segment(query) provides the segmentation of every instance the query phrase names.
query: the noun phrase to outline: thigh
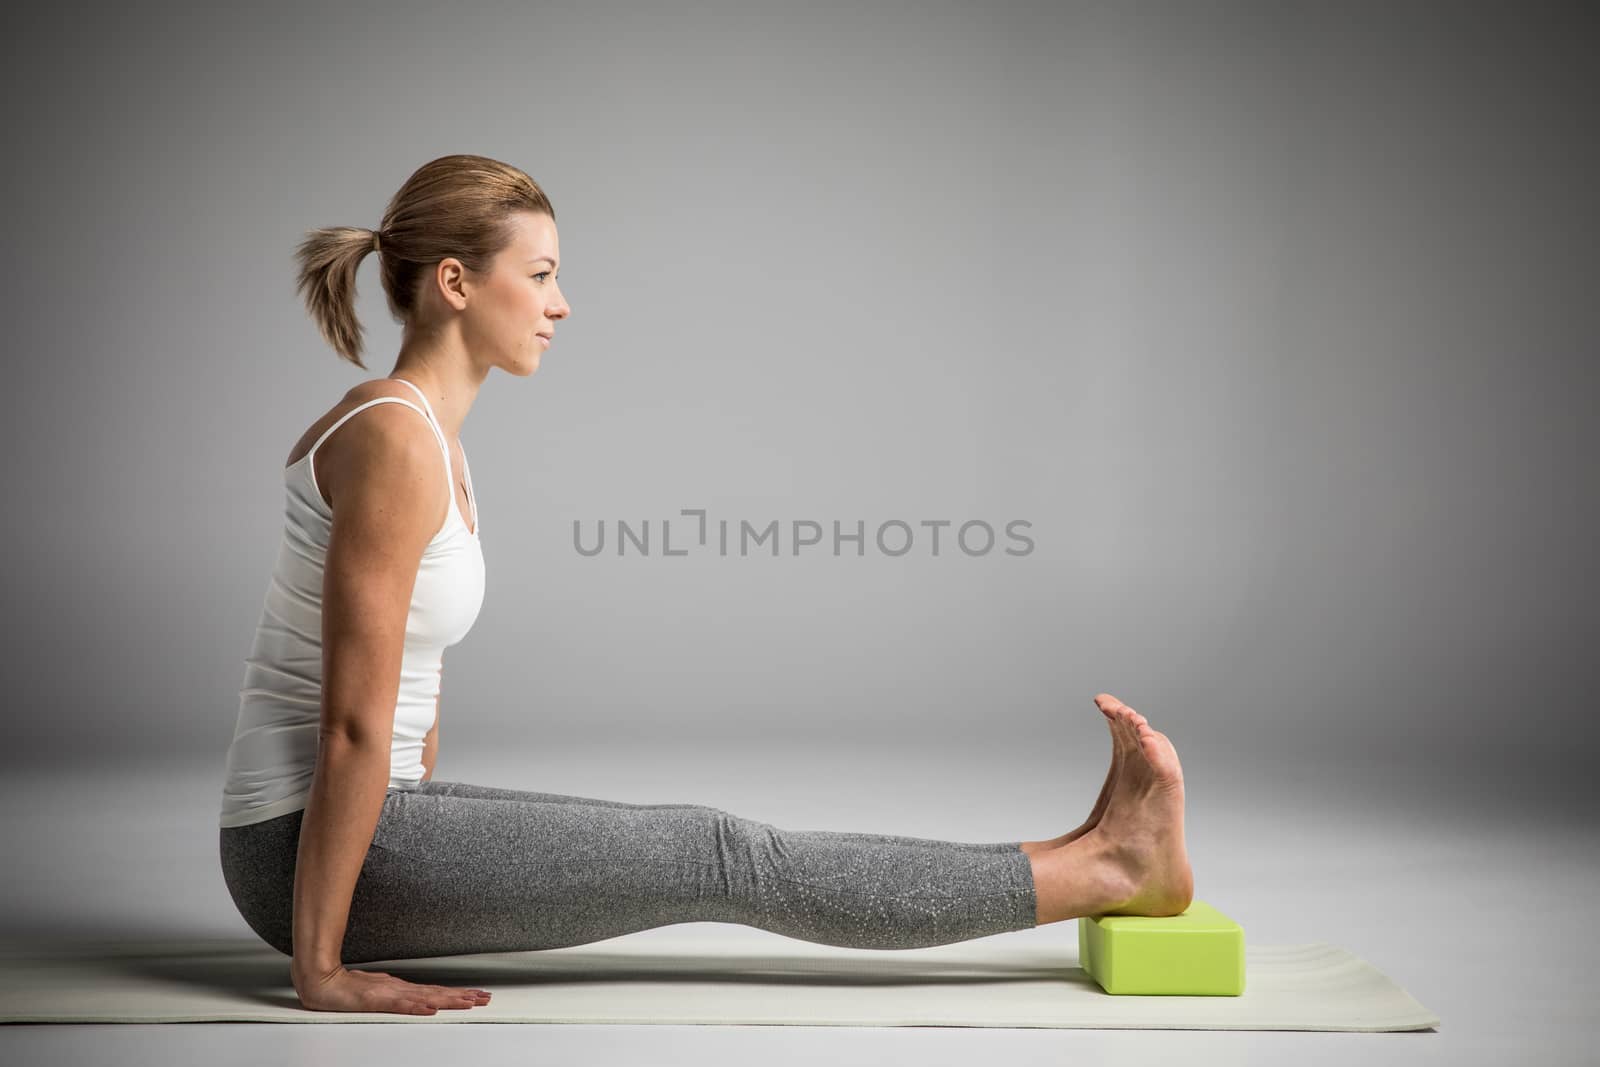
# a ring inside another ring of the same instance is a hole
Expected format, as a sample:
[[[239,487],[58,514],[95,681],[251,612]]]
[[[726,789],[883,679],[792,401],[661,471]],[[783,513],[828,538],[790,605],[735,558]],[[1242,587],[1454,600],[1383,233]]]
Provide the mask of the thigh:
[[[480,785],[451,781],[429,780],[413,791],[436,796],[593,806],[641,810],[663,810],[684,809],[705,812],[720,811],[713,806],[690,803],[637,804],[594,798]],[[864,843],[953,846],[968,850],[1008,852],[1019,849],[1020,841],[1014,840],[983,842],[968,842],[875,832],[824,830],[812,832],[834,835]]]
[[[430,780],[421,784],[415,792],[438,796],[451,796],[469,799],[504,800],[558,804],[571,804],[618,808],[647,809],[703,808],[707,805],[683,803],[638,804],[595,798],[482,785],[453,781]]]
[[[705,806],[594,804],[472,797],[415,790],[390,794],[386,799],[352,899],[342,956],[347,963],[487,952],[524,951],[583,944],[674,922],[721,919],[726,906],[718,849],[727,814]]]

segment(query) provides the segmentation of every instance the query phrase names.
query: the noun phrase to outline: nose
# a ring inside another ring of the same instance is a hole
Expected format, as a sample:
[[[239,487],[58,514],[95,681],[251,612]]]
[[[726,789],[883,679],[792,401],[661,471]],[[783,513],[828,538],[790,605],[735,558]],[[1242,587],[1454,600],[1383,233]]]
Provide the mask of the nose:
[[[554,304],[547,308],[545,313],[548,318],[555,319],[564,319],[570,315],[570,307],[560,289],[558,284],[555,289],[556,297]]]

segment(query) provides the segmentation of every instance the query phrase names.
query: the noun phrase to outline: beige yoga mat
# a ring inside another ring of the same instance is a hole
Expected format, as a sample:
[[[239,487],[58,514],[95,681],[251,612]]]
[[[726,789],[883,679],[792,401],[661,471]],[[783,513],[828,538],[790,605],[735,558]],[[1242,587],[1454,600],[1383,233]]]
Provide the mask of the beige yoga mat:
[[[1003,935],[938,947],[888,951],[844,949],[762,934],[754,939],[707,932],[703,924],[682,924],[571,948],[371,963],[356,968],[387,971],[409,980],[489,989],[491,1005],[427,1016],[307,1011],[299,1006],[288,978],[288,959],[255,939],[103,942],[58,949],[0,947],[0,1021],[13,1023],[348,1022],[923,1026],[1346,1031],[1401,1031],[1437,1028],[1441,1020],[1368,963],[1328,943],[1246,947],[1246,992],[1240,997],[1118,996],[1106,994],[1078,965],[1075,939],[1045,942]]]

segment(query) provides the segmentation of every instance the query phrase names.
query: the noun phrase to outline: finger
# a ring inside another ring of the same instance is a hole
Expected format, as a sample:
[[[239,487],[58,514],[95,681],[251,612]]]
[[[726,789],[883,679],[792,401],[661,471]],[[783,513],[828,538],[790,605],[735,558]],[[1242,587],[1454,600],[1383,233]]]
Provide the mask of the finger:
[[[434,986],[422,987],[442,997],[475,999],[480,993],[472,990],[454,987]]]
[[[438,1006],[452,1010],[469,1009],[483,1003],[485,999],[469,993],[451,992],[433,1000]]]
[[[451,1001],[466,1000],[475,1000],[484,994],[466,989],[451,987],[434,986],[426,988],[435,995],[436,1000],[440,998]]]

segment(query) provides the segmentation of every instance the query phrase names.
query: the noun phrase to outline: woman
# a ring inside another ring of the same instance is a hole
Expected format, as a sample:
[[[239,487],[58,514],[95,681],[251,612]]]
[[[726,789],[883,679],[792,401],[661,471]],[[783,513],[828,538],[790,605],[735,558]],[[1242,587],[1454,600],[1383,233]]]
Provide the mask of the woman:
[[[355,269],[369,250],[378,254],[390,310],[405,330],[392,375],[360,384],[305,432],[286,461],[286,529],[245,674],[220,816],[221,865],[231,897],[251,929],[290,958],[293,986],[306,1009],[421,1014],[488,1003],[488,992],[409,983],[385,973],[347,970],[344,963],[571,946],[683,921],[726,921],[830,945],[895,949],[943,944],[1093,914],[1179,915],[1192,900],[1193,881],[1184,846],[1182,770],[1170,741],[1108,693],[1094,698],[1113,735],[1113,763],[1088,820],[1055,840],[971,844],[891,835],[785,830],[700,804],[633,804],[433,780],[441,658],[474,624],[485,588],[477,504],[459,430],[491,370],[531,376],[569,309],[558,285],[559,247],[554,211],[540,187],[519,169],[480,156],[451,155],[423,165],[393,197],[379,230],[314,230],[299,247],[300,287],[324,336],[342,357],[365,369],[353,306]]]

